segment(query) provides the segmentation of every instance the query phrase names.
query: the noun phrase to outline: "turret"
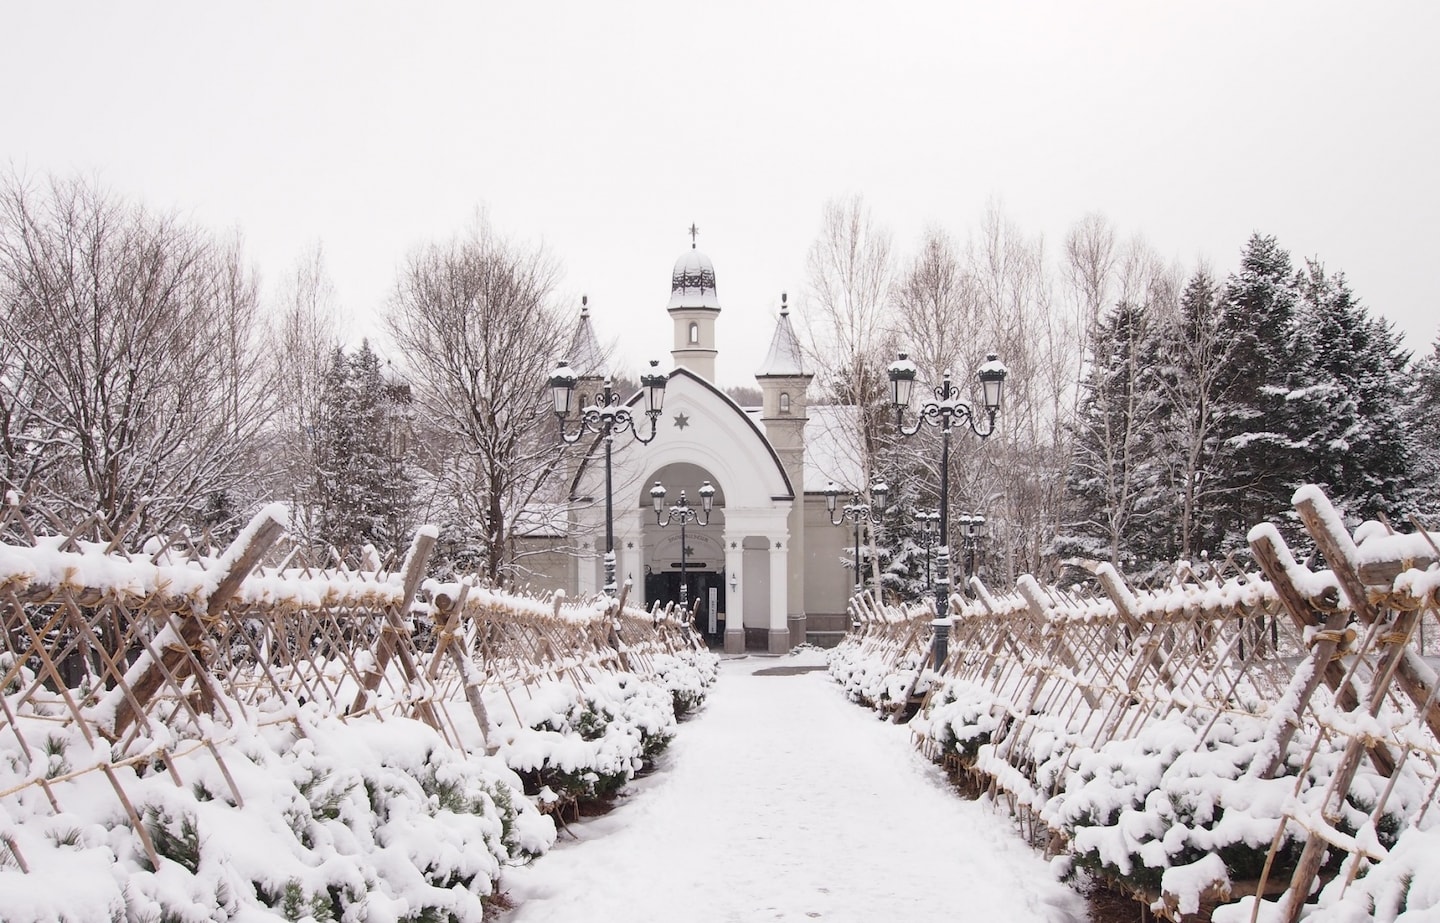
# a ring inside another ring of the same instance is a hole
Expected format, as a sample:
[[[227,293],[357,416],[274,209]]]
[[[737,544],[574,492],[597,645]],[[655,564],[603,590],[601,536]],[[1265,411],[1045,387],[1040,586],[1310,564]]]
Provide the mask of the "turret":
[[[779,450],[803,447],[803,432],[808,404],[806,394],[813,375],[804,371],[802,351],[788,314],[787,296],[782,292],[780,313],[769,350],[755,376],[763,395],[761,419],[771,443]]]
[[[710,259],[695,248],[694,235],[699,231],[692,225],[692,250],[686,252],[676,261],[672,275],[672,292],[667,309],[674,325],[674,344],[672,355],[675,366],[686,368],[707,381],[714,383],[716,350],[715,326],[721,309],[717,298],[715,272]]]
[[[780,313],[769,351],[755,376],[762,393],[761,423],[797,495],[788,519],[789,549],[792,561],[804,561],[805,514],[804,508],[805,430],[807,419],[807,391],[813,375],[804,371],[802,351],[789,317],[786,295],[782,293]],[[802,568],[792,567],[789,574],[788,598],[789,604],[788,620],[791,634],[791,645],[805,642],[806,619]]]
[[[579,381],[578,392],[584,394],[593,394],[606,375],[604,354],[595,335],[588,309],[588,296],[582,296],[582,308],[580,318],[564,358],[568,361]]]

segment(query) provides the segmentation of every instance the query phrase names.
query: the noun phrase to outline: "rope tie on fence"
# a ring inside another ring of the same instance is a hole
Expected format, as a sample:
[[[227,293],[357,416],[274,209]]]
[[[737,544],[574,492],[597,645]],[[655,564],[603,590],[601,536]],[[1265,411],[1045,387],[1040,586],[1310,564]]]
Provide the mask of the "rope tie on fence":
[[[192,648],[179,637],[175,637],[163,646],[162,650],[169,652],[173,651],[179,653],[189,652]]]
[[[221,625],[226,619],[226,614],[223,608],[213,612],[208,611],[208,607],[194,606],[190,616],[202,624],[207,631],[213,631]]]
[[[1379,608],[1386,608],[1399,612],[1407,612],[1435,607],[1440,599],[1432,598],[1433,594],[1416,594],[1409,592],[1389,592],[1372,590],[1368,595],[1371,603]]]
[[[1312,647],[1322,643],[1334,643],[1337,647],[1333,657],[1337,657],[1349,651],[1351,645],[1357,636],[1356,630],[1347,627],[1343,629],[1322,629],[1314,631],[1309,638],[1308,644]]]

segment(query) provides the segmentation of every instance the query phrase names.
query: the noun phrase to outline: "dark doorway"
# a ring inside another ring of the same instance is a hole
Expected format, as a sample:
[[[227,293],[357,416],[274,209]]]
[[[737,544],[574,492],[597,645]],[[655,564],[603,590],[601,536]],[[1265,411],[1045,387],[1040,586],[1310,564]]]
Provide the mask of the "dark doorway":
[[[724,584],[720,573],[688,571],[686,575],[687,590],[689,605],[694,614],[692,624],[710,646],[722,646],[725,628],[726,596]],[[646,573],[645,593],[648,606],[672,603],[679,604],[680,596],[681,576],[679,571],[665,571],[658,573]],[[716,615],[713,633],[710,629],[710,592],[712,588],[716,591]]]

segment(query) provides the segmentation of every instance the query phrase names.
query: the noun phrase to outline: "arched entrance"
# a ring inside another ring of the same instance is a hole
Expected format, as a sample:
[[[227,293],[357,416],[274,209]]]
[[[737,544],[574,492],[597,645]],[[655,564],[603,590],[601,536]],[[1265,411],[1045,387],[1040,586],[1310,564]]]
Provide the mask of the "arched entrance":
[[[667,526],[658,525],[652,507],[646,519],[644,539],[645,555],[645,576],[644,597],[647,605],[680,603],[682,583],[695,629],[714,647],[723,645],[728,611],[725,577],[724,513],[725,499],[724,488],[705,467],[686,462],[676,462],[664,466],[652,473],[648,483],[660,482],[667,489],[660,521],[670,520]],[[688,503],[699,514],[682,529],[679,520],[669,516],[670,508],[679,502],[682,491]],[[708,521],[701,511],[700,487],[708,480],[716,490]],[[641,493],[648,498],[648,488]]]
[[[631,600],[648,605],[678,597],[679,562],[678,526],[658,527],[648,491],[657,478],[667,487],[666,505],[678,500],[682,488],[693,504],[707,478],[718,491],[709,526],[687,526],[687,543],[696,553],[683,556],[704,582],[703,599],[708,610],[711,591],[715,592],[716,634],[723,632],[725,651],[738,654],[751,647],[779,654],[789,649],[789,522],[796,495],[780,459],[751,418],[726,395],[688,370],[680,367],[669,374],[664,416],[651,443],[622,442],[614,448],[614,529],[618,579],[634,581]],[[598,439],[575,475],[570,492],[575,533],[597,535],[603,528],[604,466],[594,464]],[[577,564],[576,593],[595,593],[601,588],[599,555]],[[711,537],[719,543],[718,555],[696,543]],[[675,545],[661,550],[673,534]],[[632,409],[640,399],[639,393],[630,402]]]

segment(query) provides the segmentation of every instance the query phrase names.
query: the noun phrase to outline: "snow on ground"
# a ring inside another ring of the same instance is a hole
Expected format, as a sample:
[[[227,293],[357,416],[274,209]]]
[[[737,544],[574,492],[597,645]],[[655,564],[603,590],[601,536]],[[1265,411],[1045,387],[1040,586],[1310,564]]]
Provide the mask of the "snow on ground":
[[[878,721],[873,713],[849,703],[823,669],[790,675],[764,675],[764,670],[824,666],[824,652],[808,651],[789,656],[727,659],[704,709],[684,725],[654,774],[631,785],[613,813],[572,826],[552,851],[527,868],[506,869],[500,885],[519,906],[501,918],[506,923],[694,921],[702,922],[913,920],[1085,921],[1084,900],[1056,880],[1047,862],[1017,837],[1008,814],[985,803],[965,801],[952,791],[941,772],[912,748],[907,728]]]

